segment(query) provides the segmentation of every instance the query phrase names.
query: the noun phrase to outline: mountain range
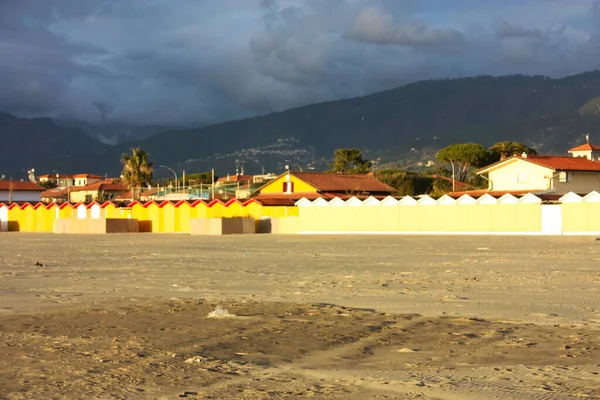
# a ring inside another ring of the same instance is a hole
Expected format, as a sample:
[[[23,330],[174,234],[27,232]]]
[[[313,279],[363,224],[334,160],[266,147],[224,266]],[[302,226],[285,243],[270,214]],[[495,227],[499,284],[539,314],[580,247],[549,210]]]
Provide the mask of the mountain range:
[[[237,165],[248,173],[258,173],[264,170],[280,172],[286,164],[296,168],[324,169],[336,148],[359,147],[369,159],[378,159],[382,163],[400,160],[413,161],[434,157],[436,150],[451,143],[472,141],[487,145],[504,140],[522,141],[543,153],[565,153],[569,147],[583,141],[586,132],[600,144],[600,71],[593,71],[557,79],[540,76],[513,75],[500,77],[484,76],[469,78],[432,80],[419,82],[361,97],[309,105],[271,114],[192,129],[159,131],[157,127],[149,128],[141,135],[124,135],[126,140],[113,145],[104,143],[82,124],[72,123],[67,127],[47,118],[24,119],[0,112],[0,139],[4,150],[0,162],[0,174],[25,177],[27,168],[35,167],[37,171],[86,172],[114,176],[120,173],[120,155],[137,145],[150,154],[151,162],[191,173],[215,168],[218,174],[234,173]]]

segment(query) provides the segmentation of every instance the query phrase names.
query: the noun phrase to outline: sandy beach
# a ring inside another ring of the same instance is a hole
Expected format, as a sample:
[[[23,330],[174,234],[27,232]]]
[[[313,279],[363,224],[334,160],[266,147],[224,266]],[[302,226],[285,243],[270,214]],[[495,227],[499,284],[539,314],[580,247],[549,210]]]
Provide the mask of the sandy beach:
[[[148,234],[98,236],[8,233],[0,234],[0,399],[434,399],[555,399],[600,398],[600,242],[594,237],[336,236],[253,235],[212,237]],[[217,307],[227,309],[228,318],[208,318]]]

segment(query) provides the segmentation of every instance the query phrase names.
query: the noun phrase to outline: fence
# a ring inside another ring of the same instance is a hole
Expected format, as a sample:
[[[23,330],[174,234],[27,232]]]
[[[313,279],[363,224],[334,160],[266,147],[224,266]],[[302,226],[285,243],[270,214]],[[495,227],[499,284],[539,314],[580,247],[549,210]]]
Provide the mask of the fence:
[[[495,234],[520,235],[600,235],[600,194],[593,192],[583,197],[570,193],[560,198],[557,204],[543,204],[542,199],[530,194],[517,198],[509,194],[503,196],[498,199],[488,195],[475,199],[467,195],[454,199],[448,196],[444,196],[436,200],[428,196],[418,199],[406,197],[399,200],[389,197],[381,201],[374,198],[369,198],[363,201],[353,198],[346,201],[337,198],[328,202],[322,199],[311,201],[303,199],[296,203],[299,209],[298,216],[286,224],[285,231],[291,233],[394,233],[417,234]]]
[[[135,192],[140,194],[144,197],[157,201],[171,200],[212,200],[213,198],[228,199],[237,198],[240,191],[240,183],[219,183],[218,185],[204,184],[191,185],[183,187],[174,187],[170,186],[158,188],[136,188]],[[252,191],[248,189],[243,192],[248,196]],[[144,196],[144,193],[153,190],[149,196]]]
[[[345,201],[338,198],[328,201],[321,199],[311,201],[304,199],[297,202],[295,207],[279,207],[265,206],[253,200],[242,202],[234,199],[226,202],[215,200],[208,202],[198,200],[192,203],[186,201],[157,203],[152,201],[145,203],[134,202],[126,208],[121,208],[112,203],[69,204],[0,204],[0,231],[53,232],[56,219],[134,218],[139,221],[139,230],[145,232],[190,233],[191,218],[223,218],[234,217],[271,218],[273,231],[279,233],[389,233],[412,234],[500,234],[523,235],[600,235],[600,193],[593,192],[585,196],[570,193],[560,198],[558,204],[544,204],[540,198],[530,194],[517,198],[508,194],[497,199],[487,194],[477,199],[465,195],[456,200],[446,195],[436,200],[428,196],[417,199],[408,196],[401,199],[388,197],[381,201],[371,197],[365,200],[354,198]]]
[[[127,207],[118,207],[110,201],[102,204],[93,202],[88,204],[80,203],[45,204],[41,203],[33,205],[28,203],[20,204],[13,203],[9,205],[0,204],[0,231],[43,232],[54,232],[54,222],[58,219],[71,219],[130,218],[139,220],[140,232],[190,233],[190,219],[195,218],[211,218],[252,217],[256,219],[267,217],[279,218],[289,216],[297,216],[298,209],[294,207],[277,207],[265,206],[253,200],[243,202],[233,199],[226,202],[215,200],[208,202],[198,200],[193,202],[181,201],[176,202],[166,201],[159,203],[151,201],[146,203],[134,202]]]

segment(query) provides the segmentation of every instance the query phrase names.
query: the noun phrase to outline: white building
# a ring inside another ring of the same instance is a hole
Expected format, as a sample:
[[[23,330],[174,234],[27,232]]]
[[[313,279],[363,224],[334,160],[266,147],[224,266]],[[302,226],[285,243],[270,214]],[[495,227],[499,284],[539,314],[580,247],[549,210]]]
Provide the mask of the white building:
[[[41,201],[41,194],[44,190],[43,188],[32,182],[24,181],[0,180],[0,202],[4,203],[15,202],[25,202],[36,203]]]

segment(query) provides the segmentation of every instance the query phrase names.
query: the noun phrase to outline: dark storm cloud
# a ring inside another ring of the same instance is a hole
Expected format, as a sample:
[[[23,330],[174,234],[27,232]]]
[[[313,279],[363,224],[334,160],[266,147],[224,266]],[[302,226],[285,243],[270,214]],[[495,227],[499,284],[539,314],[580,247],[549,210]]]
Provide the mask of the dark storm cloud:
[[[502,39],[511,38],[531,37],[535,38],[539,38],[543,36],[542,30],[536,28],[534,29],[528,29],[518,25],[513,25],[505,21],[498,27],[496,32],[498,37]]]
[[[489,74],[527,73],[560,76],[599,67],[600,3],[592,0],[506,0],[502,2],[473,0],[403,0],[224,0],[220,1],[198,0],[56,0],[3,1],[0,5],[0,109],[22,115],[43,115],[99,121],[119,121],[135,124],[161,123],[183,125],[207,123],[274,111],[309,103],[367,94],[421,79]]]

